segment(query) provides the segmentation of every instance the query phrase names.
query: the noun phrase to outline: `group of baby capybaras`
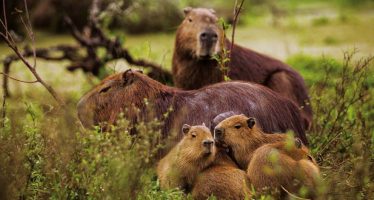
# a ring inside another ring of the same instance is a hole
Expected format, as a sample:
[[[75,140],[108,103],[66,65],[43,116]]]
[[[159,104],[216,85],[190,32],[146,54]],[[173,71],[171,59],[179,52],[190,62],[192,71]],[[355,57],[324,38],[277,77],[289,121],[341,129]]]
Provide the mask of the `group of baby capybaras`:
[[[281,198],[288,196],[307,198],[315,197],[320,174],[318,165],[310,154],[308,149],[299,138],[284,134],[265,134],[256,124],[256,118],[236,114],[232,112],[219,114],[213,121],[211,129],[204,125],[183,125],[182,130],[184,135],[181,141],[158,163],[157,172],[161,189],[168,189],[179,188],[187,193],[191,192],[193,199],[206,199],[213,195],[219,199],[249,199],[255,194],[266,194],[271,192]]]

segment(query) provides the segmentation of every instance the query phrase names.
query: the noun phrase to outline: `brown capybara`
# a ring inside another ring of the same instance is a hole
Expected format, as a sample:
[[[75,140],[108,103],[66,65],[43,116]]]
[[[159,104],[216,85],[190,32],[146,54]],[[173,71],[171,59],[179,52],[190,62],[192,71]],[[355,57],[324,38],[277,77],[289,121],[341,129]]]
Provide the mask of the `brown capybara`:
[[[156,118],[162,122],[162,134],[166,136],[175,134],[179,128],[184,124],[201,124],[204,122],[210,127],[210,121],[218,114],[229,111],[233,111],[256,117],[261,122],[258,124],[265,132],[284,132],[291,130],[306,143],[307,141],[300,112],[296,105],[291,101],[267,88],[257,84],[241,82],[225,82],[212,85],[196,90],[186,91],[164,85],[156,81],[137,71],[127,70],[127,71],[113,75],[103,80],[99,85],[82,97],[77,106],[79,118],[85,127],[89,127],[103,123],[114,124],[120,112],[124,113],[124,117],[135,123],[144,120],[153,120]],[[153,112],[149,112],[150,105],[153,109]]]
[[[236,161],[241,169],[247,169],[247,173],[251,182],[258,191],[265,187],[275,188],[274,185],[281,186],[289,192],[297,192],[301,185],[306,186],[311,192],[315,185],[316,179],[319,173],[318,167],[310,155],[308,150],[299,139],[295,139],[297,145],[293,145],[287,140],[288,136],[284,134],[265,134],[260,128],[256,126],[256,120],[251,117],[249,118],[243,115],[235,115],[225,119],[216,126],[214,132],[214,137],[217,142],[226,146],[232,151],[232,159]],[[265,173],[271,173],[276,174],[277,170],[281,171],[273,177]],[[274,149],[277,149],[278,157],[274,156]],[[297,178],[296,182],[302,183],[292,187],[295,181]],[[277,166],[271,162],[276,161]]]
[[[200,173],[197,177],[192,189],[192,195],[193,199],[198,200],[204,200],[209,198],[207,197],[213,196],[218,199],[231,200],[242,200],[251,197],[250,188],[251,185],[248,178],[246,172],[238,168],[238,167],[231,159],[227,154],[225,149],[221,147],[217,147],[217,152],[215,160],[211,165]]]
[[[182,130],[184,136],[180,142],[163,158],[160,161],[157,167],[157,173],[160,183],[160,188],[166,190],[166,189],[179,188],[188,192],[194,182],[197,175],[201,171],[214,161],[216,150],[214,143],[213,137],[209,129],[205,125],[199,126],[191,126],[184,124]]]
[[[214,10],[202,8],[184,8],[185,18],[177,30],[172,65],[173,79],[176,86],[185,89],[197,89],[207,85],[223,81],[224,77],[219,67],[216,59],[212,59],[212,56],[221,53],[223,48],[229,49],[231,45],[230,41],[224,38],[221,26],[217,23],[217,19]],[[285,63],[275,59],[238,45],[234,45],[228,68],[228,75],[231,80],[240,80],[258,83],[263,85],[291,99],[300,106],[306,127],[310,126],[312,119],[312,110],[309,101],[308,92],[303,79],[298,73]]]
[[[312,198],[316,197],[317,191],[317,186],[319,178],[319,168],[313,157],[310,154],[308,148],[307,149],[297,137],[293,143],[291,140],[267,144],[263,145],[255,151],[247,169],[247,173],[252,184],[257,191],[261,193],[270,190],[278,190],[281,194],[286,195],[290,194],[305,198]]]
[[[217,153],[214,162],[207,168],[198,175],[196,180],[193,186],[192,193],[193,198],[197,200],[204,200],[211,196],[215,196],[217,199],[234,200],[241,200],[246,198],[250,200],[251,194],[249,189],[250,185],[248,177],[245,171],[239,169],[236,163],[232,160],[228,154],[229,152],[223,147],[216,143],[217,149]],[[212,131],[216,125],[223,120],[228,117],[236,114],[233,112],[228,112],[217,115],[212,121],[211,126]]]

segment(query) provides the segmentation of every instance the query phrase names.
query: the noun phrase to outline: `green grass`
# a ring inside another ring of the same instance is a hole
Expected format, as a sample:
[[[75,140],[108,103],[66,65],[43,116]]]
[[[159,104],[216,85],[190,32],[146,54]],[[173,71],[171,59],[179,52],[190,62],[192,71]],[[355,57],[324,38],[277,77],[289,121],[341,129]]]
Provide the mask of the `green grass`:
[[[43,87],[37,84],[27,84],[10,81],[11,91],[14,96],[6,101],[6,126],[0,130],[0,197],[38,199],[42,198],[61,199],[126,199],[130,197],[141,199],[189,199],[180,190],[161,191],[155,177],[154,166],[155,162],[152,143],[154,138],[149,136],[159,134],[157,128],[158,122],[137,125],[143,139],[133,143],[134,138],[129,133],[126,120],[123,120],[113,133],[103,133],[98,130],[84,130],[79,122],[76,112],[76,104],[81,96],[92,87],[90,79],[95,83],[100,81],[95,78],[89,78],[80,72],[69,73],[63,67],[68,63],[49,62],[38,60],[37,65],[41,76],[57,90],[67,103],[65,110],[55,110],[56,103]],[[365,56],[372,54],[374,45],[373,13],[367,12],[333,10],[334,15],[324,16],[301,13],[289,15],[281,19],[280,27],[272,27],[268,14],[243,16],[244,25],[237,28],[236,42],[242,45],[284,60],[303,76],[309,88],[315,115],[314,124],[308,136],[311,143],[311,150],[320,162],[323,181],[323,199],[369,199],[373,198],[374,184],[373,164],[374,160],[374,113],[373,108],[374,68],[371,64],[366,72],[354,70],[358,60]],[[161,34],[129,35],[124,36],[124,44],[135,57],[149,59],[170,69],[174,40],[174,33]],[[75,43],[69,35],[53,35],[37,31],[36,45],[41,47],[45,47],[59,43]],[[34,80],[31,75],[20,62],[12,64],[11,75],[24,80]],[[309,9],[314,12],[320,8],[328,10],[333,8],[323,3],[312,4],[306,3],[292,9]],[[343,51],[356,48],[360,50],[346,68],[344,63]],[[122,70],[127,66],[126,62],[120,60],[108,64],[107,68],[118,70]],[[2,57],[10,52],[5,45],[1,43],[0,50]],[[364,96],[356,102],[350,103],[350,98],[359,94]]]

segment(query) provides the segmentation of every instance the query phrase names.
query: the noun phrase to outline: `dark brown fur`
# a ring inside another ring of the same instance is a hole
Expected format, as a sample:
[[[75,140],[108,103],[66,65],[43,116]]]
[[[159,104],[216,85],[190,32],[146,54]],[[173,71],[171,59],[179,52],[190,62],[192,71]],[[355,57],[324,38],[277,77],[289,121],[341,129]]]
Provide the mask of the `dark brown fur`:
[[[227,39],[223,39],[222,29],[217,23],[217,18],[212,10],[201,8],[190,9],[192,8],[185,9],[186,17],[178,29],[176,35],[175,46],[172,64],[173,77],[175,85],[180,88],[187,89],[197,89],[207,85],[223,81],[223,76],[218,66],[217,61],[208,57],[220,52],[224,45],[228,50],[231,44]],[[285,63],[275,59],[238,45],[234,45],[230,62],[228,76],[233,80],[240,80],[253,82],[264,85],[296,102],[302,110],[306,126],[310,126],[312,119],[312,111],[309,102],[308,92],[303,79],[298,73]],[[217,43],[207,47],[199,40],[199,35],[205,32],[215,32],[218,37]]]
[[[307,142],[299,110],[293,102],[283,97],[263,86],[256,84],[240,82],[230,82],[220,83],[205,87],[198,90],[185,91],[164,85],[146,76],[141,73],[129,70],[125,72],[110,76],[92,90],[82,97],[78,105],[78,115],[82,123],[87,127],[99,124],[103,122],[114,123],[120,112],[124,112],[125,117],[133,122],[157,118],[163,121],[162,133],[166,136],[175,133],[184,124],[200,124],[204,122],[210,127],[210,121],[218,114],[229,111],[233,111],[256,117],[260,121],[259,126],[267,132],[285,132],[292,129],[304,142]],[[154,112],[149,112],[144,101],[145,97],[152,106]],[[166,117],[164,115],[171,107],[172,109]],[[139,112],[135,112],[138,108]]]

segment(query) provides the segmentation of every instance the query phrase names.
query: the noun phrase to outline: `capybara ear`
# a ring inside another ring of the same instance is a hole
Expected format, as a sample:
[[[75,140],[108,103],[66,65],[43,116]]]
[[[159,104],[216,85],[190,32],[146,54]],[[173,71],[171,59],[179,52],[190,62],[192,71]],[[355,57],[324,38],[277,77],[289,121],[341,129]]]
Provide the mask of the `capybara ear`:
[[[192,10],[192,7],[187,7],[183,9],[185,16]]]
[[[208,10],[213,14],[216,14],[216,11],[215,10],[211,8],[211,9]]]
[[[141,70],[136,70],[136,72],[138,72],[142,74],[143,74],[143,71]]]
[[[295,138],[295,146],[300,149],[301,148],[302,148],[303,143],[302,142],[299,138]]]
[[[256,122],[255,123],[255,118],[252,117],[248,118],[247,122],[248,126],[248,127],[252,129]]]
[[[190,125],[186,124],[185,123],[182,127],[182,130],[183,134],[187,134],[189,131],[191,127]]]
[[[129,69],[125,71],[122,76],[123,84],[125,86],[130,85],[132,82],[133,84],[133,82],[135,78],[135,76],[132,70],[130,69]]]

